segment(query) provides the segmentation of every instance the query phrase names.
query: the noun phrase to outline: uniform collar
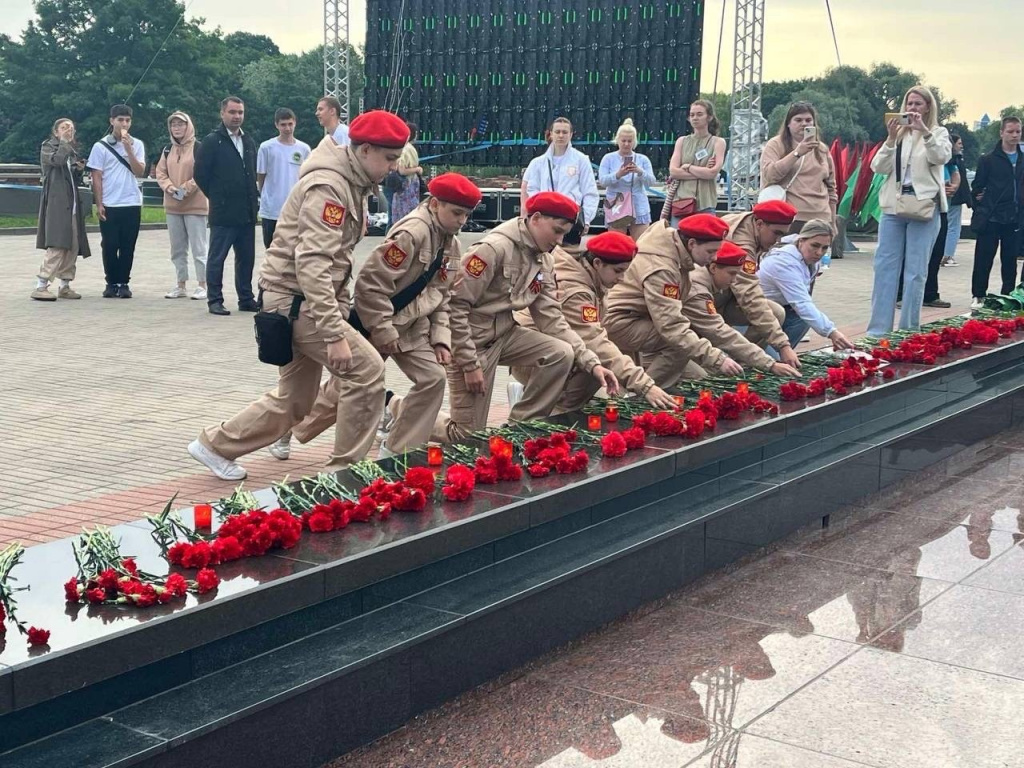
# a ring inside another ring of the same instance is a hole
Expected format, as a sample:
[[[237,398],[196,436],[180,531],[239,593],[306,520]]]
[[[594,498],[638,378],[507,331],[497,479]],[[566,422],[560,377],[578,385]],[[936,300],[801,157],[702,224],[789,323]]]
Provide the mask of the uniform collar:
[[[519,219],[519,227],[522,244],[526,246],[528,251],[533,258],[539,262],[543,261],[544,252],[541,251],[528,227],[526,219]]]
[[[587,276],[589,282],[597,297],[598,301],[602,300],[606,291],[592,264],[587,260],[581,257],[578,261],[580,267]]]

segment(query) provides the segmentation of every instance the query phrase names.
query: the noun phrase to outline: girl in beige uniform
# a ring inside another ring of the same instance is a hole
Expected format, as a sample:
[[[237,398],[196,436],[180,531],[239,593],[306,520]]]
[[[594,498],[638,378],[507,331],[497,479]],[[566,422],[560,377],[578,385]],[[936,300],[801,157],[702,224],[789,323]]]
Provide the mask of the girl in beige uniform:
[[[382,111],[372,111],[355,118],[350,127],[351,147],[341,147],[326,137],[307,160],[279,218],[274,241],[266,254],[259,279],[264,311],[287,313],[298,295],[302,297],[298,316],[292,327],[292,362],[280,368],[279,386],[224,423],[207,428],[188,447],[190,455],[222,479],[236,481],[244,478],[247,472],[233,460],[272,443],[310,412],[325,366],[338,381],[338,414],[334,450],[326,468],[336,471],[362,459],[372,445],[384,398],[384,364],[376,349],[347,323],[352,250],[362,237],[364,226],[364,205],[370,193],[396,165],[410,132],[398,116]]]

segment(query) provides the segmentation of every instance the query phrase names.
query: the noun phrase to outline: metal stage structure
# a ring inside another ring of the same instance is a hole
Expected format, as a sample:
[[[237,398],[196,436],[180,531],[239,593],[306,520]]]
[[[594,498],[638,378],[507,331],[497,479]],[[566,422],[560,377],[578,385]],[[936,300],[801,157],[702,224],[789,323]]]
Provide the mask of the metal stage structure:
[[[324,95],[337,97],[341,104],[340,120],[346,123],[350,121],[352,111],[350,107],[350,72],[349,49],[350,40],[349,19],[349,0],[324,0],[324,47],[323,51],[324,69]]]
[[[763,60],[765,0],[736,0],[733,89],[731,103],[731,119],[730,124],[728,206],[730,210],[749,210],[757,200],[760,184],[760,154],[768,125],[761,112],[762,68]]]

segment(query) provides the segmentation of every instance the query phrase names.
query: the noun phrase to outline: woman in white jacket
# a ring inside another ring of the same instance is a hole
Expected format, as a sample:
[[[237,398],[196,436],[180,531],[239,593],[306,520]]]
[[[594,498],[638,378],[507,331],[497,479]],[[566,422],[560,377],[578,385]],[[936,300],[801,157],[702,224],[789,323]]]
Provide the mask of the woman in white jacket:
[[[896,117],[888,122],[888,137],[872,160],[872,170],[888,177],[880,189],[879,200],[883,211],[874,261],[874,280],[868,334],[879,337],[892,330],[900,271],[904,279],[903,301],[899,324],[900,329],[919,328],[929,257],[940,228],[940,213],[947,210],[943,169],[953,153],[948,131],[938,125],[938,104],[930,89],[919,85],[912,88],[905,95],[901,111],[910,122],[905,126]],[[929,200],[933,203],[929,217],[927,208]]]

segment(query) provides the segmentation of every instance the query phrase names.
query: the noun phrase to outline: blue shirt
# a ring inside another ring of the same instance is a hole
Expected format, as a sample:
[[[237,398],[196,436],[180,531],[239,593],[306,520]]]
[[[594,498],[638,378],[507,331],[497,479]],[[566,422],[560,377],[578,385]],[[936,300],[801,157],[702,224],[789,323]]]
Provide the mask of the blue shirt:
[[[770,300],[793,309],[802,320],[823,337],[828,337],[837,326],[822,312],[817,308],[812,299],[810,290],[818,273],[818,265],[808,266],[804,260],[795,243],[772,249],[761,261],[758,275],[764,295]]]
[[[1017,164],[1019,156],[1019,150],[1011,153],[1009,152],[1004,152],[1010,162],[1015,174]],[[1013,184],[1014,198],[1014,203],[1018,203],[1018,186],[1015,181]]]

